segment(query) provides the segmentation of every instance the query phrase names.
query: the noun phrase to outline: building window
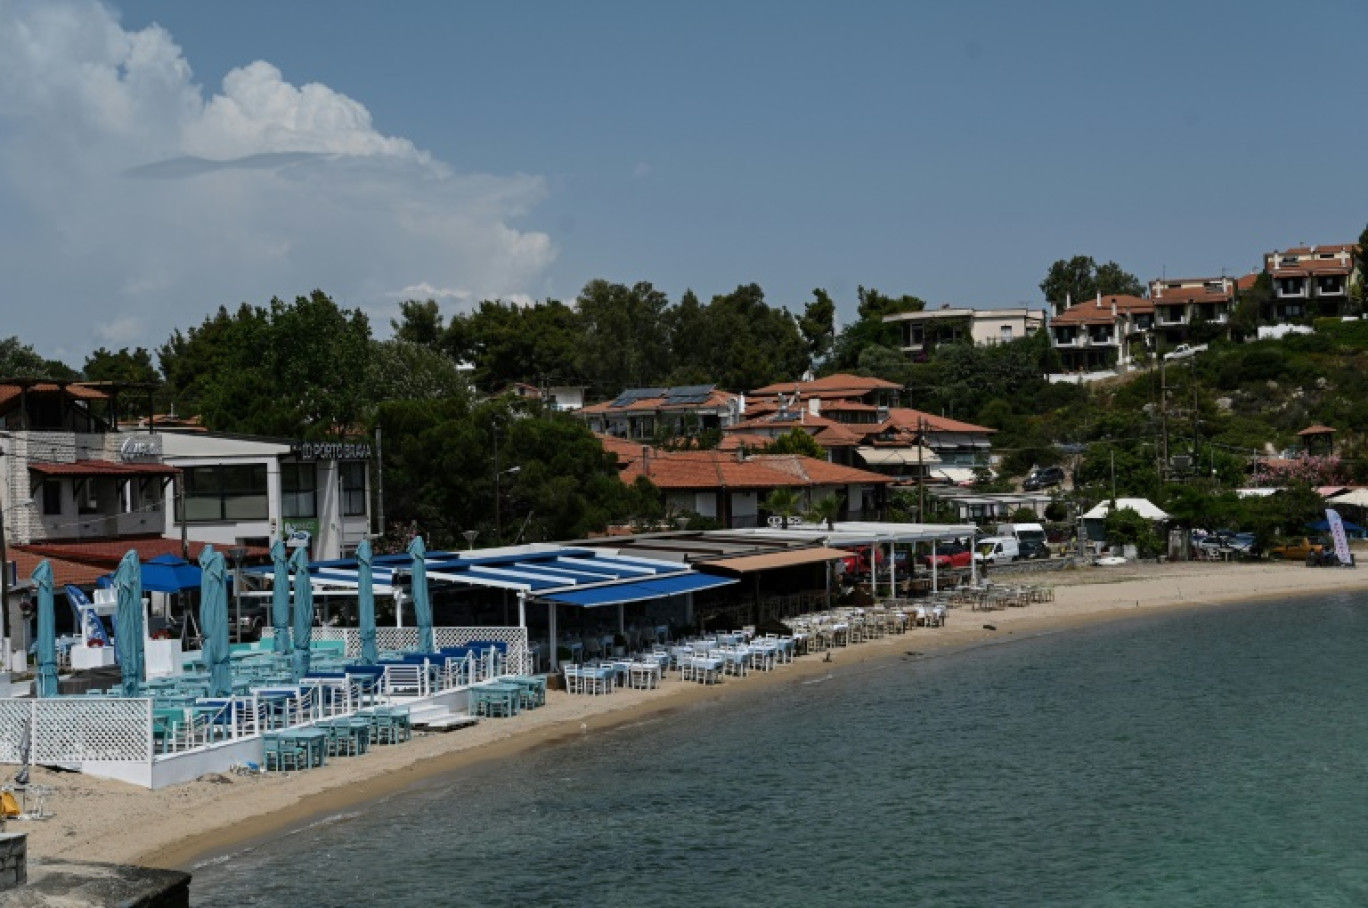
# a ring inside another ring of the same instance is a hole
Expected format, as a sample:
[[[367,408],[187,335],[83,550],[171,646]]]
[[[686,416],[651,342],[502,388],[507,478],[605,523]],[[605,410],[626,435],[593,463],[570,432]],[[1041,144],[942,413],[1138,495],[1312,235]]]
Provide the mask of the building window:
[[[266,464],[248,465],[221,465],[188,467],[183,474],[184,489],[182,498],[181,519],[185,522],[207,522],[231,520],[263,520],[269,517]]]
[[[44,515],[60,515],[62,511],[62,483],[58,480],[44,480],[42,487],[42,503]]]
[[[309,518],[318,517],[316,483],[316,471],[315,464],[311,462],[281,464],[282,516],[286,518]]]
[[[1009,325],[1003,325],[1001,328],[1001,343],[1010,343],[1013,338],[1013,328]]]
[[[342,497],[342,515],[347,516],[361,516],[366,514],[366,486],[367,466],[366,462],[346,462],[340,464]]]

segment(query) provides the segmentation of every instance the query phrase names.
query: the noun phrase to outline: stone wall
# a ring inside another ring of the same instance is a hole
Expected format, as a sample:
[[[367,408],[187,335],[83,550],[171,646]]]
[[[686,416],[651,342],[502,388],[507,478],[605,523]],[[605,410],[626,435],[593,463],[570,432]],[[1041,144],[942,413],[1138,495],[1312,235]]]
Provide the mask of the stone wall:
[[[0,891],[13,889],[27,883],[27,835],[23,833],[0,833]]]

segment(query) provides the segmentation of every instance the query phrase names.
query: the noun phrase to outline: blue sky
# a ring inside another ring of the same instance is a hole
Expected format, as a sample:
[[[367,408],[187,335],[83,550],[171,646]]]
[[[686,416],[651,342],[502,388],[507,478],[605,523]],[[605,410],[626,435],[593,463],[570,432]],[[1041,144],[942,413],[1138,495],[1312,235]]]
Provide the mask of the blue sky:
[[[1142,278],[1243,273],[1257,266],[1262,252],[1299,243],[1354,242],[1368,220],[1368,123],[1358,101],[1368,5],[1347,2],[1301,7],[1259,2],[1113,3],[390,3],[237,0],[231,4],[0,0],[0,336],[13,335],[77,364],[94,346],[156,346],[220,306],[324,289],[345,305],[363,307],[382,330],[401,298],[434,295],[452,312],[486,297],[571,299],[590,278],[653,282],[675,299],[689,286],[705,299],[751,281],[796,312],[823,286],[852,318],[857,285],[920,296],[932,304],[1043,304],[1037,285],[1054,259],[1079,254],[1115,260]]]

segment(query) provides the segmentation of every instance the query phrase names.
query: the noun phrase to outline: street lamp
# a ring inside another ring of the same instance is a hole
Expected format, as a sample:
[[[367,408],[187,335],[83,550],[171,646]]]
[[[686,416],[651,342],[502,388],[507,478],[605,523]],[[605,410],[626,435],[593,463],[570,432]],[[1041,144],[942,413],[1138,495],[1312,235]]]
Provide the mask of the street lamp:
[[[501,544],[501,478],[505,475],[513,475],[520,472],[521,466],[514,466],[502,471],[498,470],[496,460],[495,485],[495,545]]]
[[[241,589],[242,579],[241,569],[243,560],[248,552],[244,546],[234,546],[229,549],[228,553],[234,564],[234,590],[235,612],[235,642],[242,643]]]

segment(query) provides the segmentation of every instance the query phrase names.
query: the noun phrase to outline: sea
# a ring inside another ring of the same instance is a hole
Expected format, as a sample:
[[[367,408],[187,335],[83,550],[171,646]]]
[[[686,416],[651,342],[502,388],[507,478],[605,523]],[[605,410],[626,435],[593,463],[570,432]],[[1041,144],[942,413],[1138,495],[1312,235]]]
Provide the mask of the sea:
[[[204,906],[285,905],[676,906],[1363,906],[1368,895],[1368,595],[1345,594],[1166,613],[1034,636],[997,635],[984,645],[949,653],[919,653],[917,633],[908,634],[903,656],[875,665],[834,664],[831,674],[725,698],[424,781],[409,790],[204,863],[194,870],[193,904]]]

